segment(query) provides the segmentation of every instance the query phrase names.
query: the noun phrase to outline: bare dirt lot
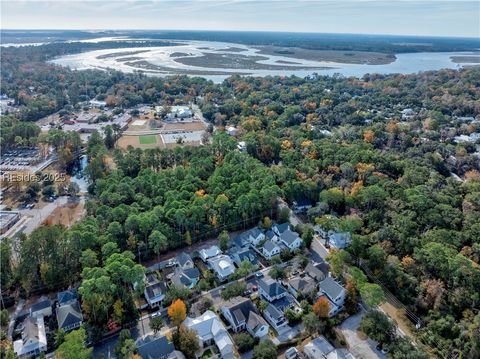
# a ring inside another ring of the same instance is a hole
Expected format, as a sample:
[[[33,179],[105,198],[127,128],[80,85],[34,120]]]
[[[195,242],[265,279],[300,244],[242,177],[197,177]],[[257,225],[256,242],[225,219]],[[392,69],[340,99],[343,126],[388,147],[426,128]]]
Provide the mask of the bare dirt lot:
[[[45,221],[47,223],[52,225],[57,224],[61,224],[65,226],[65,227],[69,227],[75,223],[82,218],[85,212],[84,203],[82,202],[78,202],[76,203],[68,203],[60,207],[57,207]]]
[[[163,126],[163,131],[174,131],[178,130],[187,131],[200,131],[205,129],[205,125],[203,123],[199,122],[179,122],[175,123],[168,123]]]

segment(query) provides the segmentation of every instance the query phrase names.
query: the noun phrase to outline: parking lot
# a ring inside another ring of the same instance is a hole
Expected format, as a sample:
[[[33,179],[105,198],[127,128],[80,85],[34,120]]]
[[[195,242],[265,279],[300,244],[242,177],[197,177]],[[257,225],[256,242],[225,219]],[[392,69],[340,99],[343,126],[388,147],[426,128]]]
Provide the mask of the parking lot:
[[[23,171],[28,170],[34,172],[40,170],[48,164],[47,155],[41,153],[39,149],[35,147],[26,147],[22,148],[9,149],[3,152],[0,160],[0,170],[3,175],[3,172],[14,171]]]

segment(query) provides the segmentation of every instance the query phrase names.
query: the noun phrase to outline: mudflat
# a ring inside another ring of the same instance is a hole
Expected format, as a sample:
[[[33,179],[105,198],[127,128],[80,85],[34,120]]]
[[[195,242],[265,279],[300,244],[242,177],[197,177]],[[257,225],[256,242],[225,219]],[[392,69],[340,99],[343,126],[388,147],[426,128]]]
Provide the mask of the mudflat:
[[[263,55],[267,55],[280,56],[299,59],[318,61],[326,61],[350,64],[368,64],[375,65],[388,64],[394,62],[397,57],[393,54],[389,54],[377,52],[351,51],[323,50],[315,50],[292,47],[266,46],[254,46],[259,50],[256,54]]]

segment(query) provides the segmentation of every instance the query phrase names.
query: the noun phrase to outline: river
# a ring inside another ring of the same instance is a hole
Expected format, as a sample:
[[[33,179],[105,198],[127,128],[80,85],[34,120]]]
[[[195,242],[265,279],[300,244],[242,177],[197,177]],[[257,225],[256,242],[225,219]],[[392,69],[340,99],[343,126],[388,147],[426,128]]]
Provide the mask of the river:
[[[238,74],[258,76],[293,75],[304,77],[316,73],[323,75],[332,75],[337,74],[360,77],[368,73],[377,73],[381,74],[398,73],[407,74],[447,68],[456,69],[468,64],[457,64],[452,61],[451,56],[470,55],[473,53],[451,52],[425,52],[396,54],[396,60],[392,63],[380,65],[364,64],[350,64],[326,61],[318,61],[287,57],[289,56],[259,54],[259,49],[251,46],[232,43],[204,41],[183,41],[180,45],[174,46],[132,48],[127,45],[123,48],[98,50],[63,56],[52,60],[53,63],[69,67],[73,69],[101,69],[112,68],[129,73],[140,70],[149,75],[162,76],[181,74],[204,77],[215,82],[220,82],[232,74]],[[206,60],[204,65],[189,65],[178,62],[175,58],[182,57],[202,57]],[[208,56],[215,58],[217,62],[208,62]],[[268,65],[276,67],[271,69],[264,69]]]

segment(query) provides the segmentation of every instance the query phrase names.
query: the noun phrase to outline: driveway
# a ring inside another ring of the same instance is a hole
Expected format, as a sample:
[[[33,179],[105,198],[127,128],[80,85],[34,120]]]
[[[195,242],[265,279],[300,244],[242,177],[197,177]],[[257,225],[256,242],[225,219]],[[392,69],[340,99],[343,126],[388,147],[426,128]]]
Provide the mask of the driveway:
[[[370,339],[363,339],[358,336],[358,330],[362,318],[365,313],[362,309],[362,312],[356,315],[350,317],[341,324],[339,328],[345,337],[347,344],[348,348],[356,358],[361,359],[384,359],[387,357],[375,349],[376,343]]]

